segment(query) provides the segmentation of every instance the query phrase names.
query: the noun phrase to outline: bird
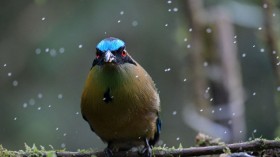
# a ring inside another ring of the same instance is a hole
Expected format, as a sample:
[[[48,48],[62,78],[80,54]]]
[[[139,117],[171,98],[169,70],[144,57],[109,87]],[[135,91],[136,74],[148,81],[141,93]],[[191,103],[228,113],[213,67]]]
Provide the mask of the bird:
[[[161,121],[159,117],[160,107],[160,101],[159,94],[154,82],[151,77],[138,62],[133,59],[126,49],[126,45],[123,40],[113,37],[109,37],[100,41],[96,47],[96,54],[85,83],[81,99],[81,112],[83,117],[89,124],[91,130],[97,134],[103,142],[107,143],[107,146],[104,150],[105,156],[109,157],[113,156],[114,152],[123,151],[127,151],[131,149],[136,148],[141,155],[147,157],[152,157],[152,149],[159,139],[161,131]]]

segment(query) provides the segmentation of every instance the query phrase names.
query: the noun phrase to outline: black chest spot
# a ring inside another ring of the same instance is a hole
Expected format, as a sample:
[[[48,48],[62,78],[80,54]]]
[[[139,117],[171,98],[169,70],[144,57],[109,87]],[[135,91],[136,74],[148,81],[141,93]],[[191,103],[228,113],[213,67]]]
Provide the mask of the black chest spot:
[[[109,103],[113,101],[113,97],[110,92],[111,92],[111,89],[109,88],[104,92],[103,96],[103,100],[105,103]]]

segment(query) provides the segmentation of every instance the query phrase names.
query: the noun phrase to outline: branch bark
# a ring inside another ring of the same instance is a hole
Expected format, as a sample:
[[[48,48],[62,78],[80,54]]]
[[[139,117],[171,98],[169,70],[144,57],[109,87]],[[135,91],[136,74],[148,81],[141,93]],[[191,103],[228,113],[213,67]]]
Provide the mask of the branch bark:
[[[222,146],[212,146],[200,147],[196,147],[177,149],[155,149],[154,148],[153,153],[155,157],[164,157],[171,156],[176,157],[195,156],[208,155],[221,154],[228,150],[232,153],[241,152],[259,152],[265,150],[276,149],[280,149],[280,141],[278,140],[269,140],[257,139],[257,140],[246,142],[230,144],[226,144]],[[101,157],[105,157],[105,156],[102,150],[101,152],[92,152],[88,153],[74,152],[56,152],[57,157],[89,157],[94,156]],[[118,152],[114,153],[114,157],[122,157],[126,156],[133,157],[140,157],[140,155],[136,152],[129,151],[127,152]],[[28,154],[24,155],[28,157]]]

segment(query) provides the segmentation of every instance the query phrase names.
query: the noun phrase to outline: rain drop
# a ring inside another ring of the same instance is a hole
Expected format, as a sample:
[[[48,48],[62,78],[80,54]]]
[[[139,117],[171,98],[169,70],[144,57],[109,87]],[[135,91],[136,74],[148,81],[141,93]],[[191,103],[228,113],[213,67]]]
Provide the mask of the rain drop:
[[[242,56],[243,58],[246,57],[246,53],[243,53]]]
[[[280,91],[280,86],[278,86],[277,89],[277,91]]]
[[[178,141],[181,139],[178,137],[175,139]]]
[[[63,47],[59,49],[60,54],[61,53],[64,53],[65,51],[65,49]]]
[[[255,96],[256,94],[256,92],[252,92],[254,93],[251,95]]]
[[[255,47],[255,45],[251,46],[254,47]]]
[[[35,49],[35,52],[37,55],[41,53],[41,49],[40,48],[36,48],[38,49]]]
[[[277,15],[274,13],[271,15],[274,17]]]
[[[6,64],[2,65],[5,67],[8,65]]]
[[[262,27],[259,27],[258,30],[262,30]]]
[[[51,106],[52,105],[47,106],[50,108]]]
[[[17,120],[17,117],[14,117],[14,120]]]
[[[172,114],[172,115],[176,115],[177,113],[177,111],[173,111]]]
[[[165,27],[169,26],[167,25],[169,24],[165,24]]]
[[[27,103],[23,103],[23,108],[26,108],[28,104]]]
[[[29,101],[29,105],[35,105],[35,101],[32,97]]]
[[[116,21],[119,23],[122,21],[120,20]]]
[[[173,10],[169,9],[168,8],[168,12],[171,12]]]
[[[205,61],[203,64],[205,68],[206,67],[208,66],[208,62]]]
[[[46,48],[45,51],[46,53],[49,52],[49,48]]]
[[[170,4],[173,2],[170,0],[168,0],[167,3]]]
[[[260,52],[264,52],[265,51],[263,47],[262,49],[261,47]]]
[[[9,77],[13,75],[12,74],[10,71],[8,74]]]
[[[187,80],[185,77],[183,81],[186,82]]]
[[[178,11],[178,8],[174,7],[176,8],[173,8],[173,11],[176,12]]]
[[[232,42],[235,44],[238,42],[236,41]]]
[[[171,68],[167,68],[163,71],[167,72],[171,71]]]
[[[63,142],[61,145],[61,148],[65,148],[66,146],[65,142],[64,144]]]
[[[79,43],[78,48],[82,48],[83,46],[84,45],[80,44]]]
[[[188,43],[187,48],[191,48],[191,45],[189,44]]]
[[[258,131],[255,129],[254,128],[253,133],[256,133]]]
[[[263,5],[263,9],[264,7],[266,9],[268,6],[265,2]]]
[[[42,93],[38,93],[37,97],[40,99],[44,96],[43,95]]]
[[[58,127],[54,130],[58,131],[60,129]]]
[[[18,81],[16,80],[15,79],[12,83],[14,87],[18,86]]]
[[[41,107],[38,107],[37,110],[41,110]]]
[[[134,27],[138,26],[138,21],[134,20],[133,22],[132,20],[132,26]]]
[[[123,15],[124,13],[124,11],[122,11],[121,10],[120,15]]]
[[[189,32],[192,32],[192,28],[189,28]]]
[[[58,99],[62,99],[63,97],[63,95],[62,94],[58,94]]]
[[[222,111],[222,108],[219,108],[219,111]]]
[[[79,115],[79,112],[74,113],[77,115]]]
[[[235,35],[234,37],[236,40],[237,36],[237,35]]]
[[[44,17],[42,17],[41,20],[43,21],[47,18]]]
[[[210,98],[211,103],[213,100],[213,98]]]
[[[188,41],[187,40],[187,38],[184,38],[184,42]]]
[[[64,133],[63,136],[66,136],[68,134]]]
[[[200,109],[200,112],[203,112],[203,109]]]
[[[212,31],[212,29],[211,28],[207,28],[206,31],[207,33],[211,33]]]

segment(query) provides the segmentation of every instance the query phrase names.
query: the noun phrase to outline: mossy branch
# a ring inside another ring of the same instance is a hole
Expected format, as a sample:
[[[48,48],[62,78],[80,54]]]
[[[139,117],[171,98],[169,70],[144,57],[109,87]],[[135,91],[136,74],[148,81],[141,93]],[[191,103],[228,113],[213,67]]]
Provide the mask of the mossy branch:
[[[156,157],[161,157],[172,156],[176,157],[193,156],[210,155],[226,153],[247,152],[260,152],[266,150],[275,150],[280,149],[280,140],[271,140],[257,139],[252,141],[239,143],[219,145],[217,146],[193,147],[189,148],[180,148],[176,149],[170,148],[153,148],[153,155]],[[74,152],[62,151],[64,152],[58,151],[38,151],[36,147],[37,152],[27,151],[26,152],[22,151],[17,152],[13,151],[9,151],[1,147],[0,148],[0,156],[18,156],[23,157],[34,156],[57,157],[91,157],[95,156],[100,157],[104,157],[103,151],[97,152]],[[113,157],[121,157],[125,156],[134,157],[139,157],[140,155],[136,152],[129,151],[127,152],[115,152]]]

